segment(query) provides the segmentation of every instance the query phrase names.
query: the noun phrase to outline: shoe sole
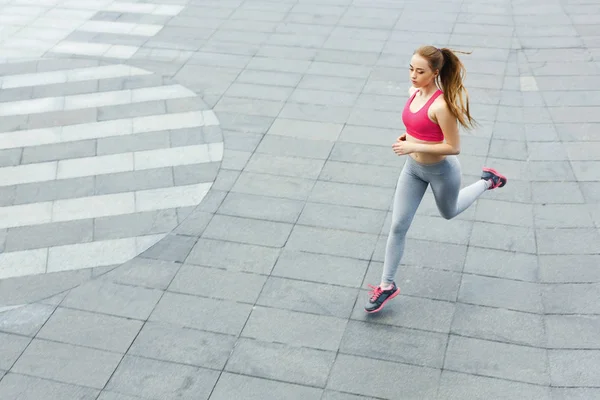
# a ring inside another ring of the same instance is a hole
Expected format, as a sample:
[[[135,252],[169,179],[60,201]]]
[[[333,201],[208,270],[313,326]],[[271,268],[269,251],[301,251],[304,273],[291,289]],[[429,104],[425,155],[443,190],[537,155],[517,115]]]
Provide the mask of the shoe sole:
[[[507,182],[507,178],[495,170],[491,168],[483,168],[483,171],[492,173],[493,174],[497,176],[501,179],[501,183],[497,186],[495,187],[504,187]]]
[[[400,289],[398,288],[395,292],[386,299],[377,309],[369,311],[368,310],[364,310],[368,313],[375,313],[379,311],[384,307],[387,302],[395,297],[400,293]]]

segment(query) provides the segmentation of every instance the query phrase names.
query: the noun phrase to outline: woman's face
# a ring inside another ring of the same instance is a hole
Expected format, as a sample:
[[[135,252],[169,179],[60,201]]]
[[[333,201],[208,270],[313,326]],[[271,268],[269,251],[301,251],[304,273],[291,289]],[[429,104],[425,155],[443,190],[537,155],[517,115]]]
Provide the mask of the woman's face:
[[[411,59],[410,69],[410,73],[409,75],[413,86],[417,88],[425,87],[433,83],[437,74],[433,72],[428,63],[426,59],[421,56],[415,53]]]

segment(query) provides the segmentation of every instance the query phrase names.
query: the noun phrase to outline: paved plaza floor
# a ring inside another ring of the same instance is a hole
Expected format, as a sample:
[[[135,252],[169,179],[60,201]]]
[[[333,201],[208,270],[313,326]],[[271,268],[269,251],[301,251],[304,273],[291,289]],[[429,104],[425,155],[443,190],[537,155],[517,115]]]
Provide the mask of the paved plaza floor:
[[[600,4],[592,0],[99,0],[0,0],[0,399],[15,400],[413,400],[600,400],[600,21]],[[451,221],[441,218],[429,190],[412,224],[397,279],[402,293],[375,316],[362,311],[369,284],[379,283],[394,191],[404,159],[395,155],[390,146],[404,129],[400,115],[408,94],[408,66],[413,50],[424,43],[463,51],[471,109],[480,126],[461,136],[463,186],[478,179],[483,165],[495,167],[509,178],[508,186],[484,194],[472,207]]]

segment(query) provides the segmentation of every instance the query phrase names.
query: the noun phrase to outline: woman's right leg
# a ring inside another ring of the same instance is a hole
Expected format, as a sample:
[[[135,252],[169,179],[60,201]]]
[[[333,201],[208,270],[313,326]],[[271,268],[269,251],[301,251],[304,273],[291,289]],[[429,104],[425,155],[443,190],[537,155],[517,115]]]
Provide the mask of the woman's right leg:
[[[387,241],[381,282],[382,286],[387,287],[393,283],[397,269],[403,256],[407,232],[410,226],[427,188],[428,183],[417,176],[414,172],[413,160],[409,158],[399,178],[394,198],[391,225]]]
[[[429,183],[415,175],[413,160],[408,158],[398,180],[393,205],[391,226],[387,241],[381,284],[376,287],[371,286],[373,291],[369,293],[369,298],[364,310],[370,313],[379,311],[387,302],[398,294],[399,290],[395,284],[394,279],[404,251],[407,232]]]

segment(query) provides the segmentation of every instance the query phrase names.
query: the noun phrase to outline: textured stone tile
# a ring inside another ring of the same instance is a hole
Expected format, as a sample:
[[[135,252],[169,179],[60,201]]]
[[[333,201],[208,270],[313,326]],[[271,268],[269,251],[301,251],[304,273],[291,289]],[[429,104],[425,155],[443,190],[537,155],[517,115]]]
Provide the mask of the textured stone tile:
[[[305,200],[308,196],[314,184],[313,180],[302,178],[286,177],[284,178],[272,175],[252,173],[250,172],[242,172],[230,191],[234,192],[284,198],[294,200]]]
[[[30,400],[34,400],[42,398],[51,398],[57,400],[95,400],[99,394],[99,390],[38,378],[36,377],[10,373],[3,378],[0,382],[0,395],[9,399]]]
[[[596,397],[600,394],[600,389],[594,388],[552,388],[551,391],[552,395],[551,400],[583,400],[590,399]]]
[[[523,253],[502,251],[475,247],[469,247],[464,267],[464,272],[495,277],[533,282],[536,282],[538,278],[538,261],[535,255]]]
[[[304,205],[301,201],[271,197],[230,192],[227,196],[220,207],[218,213],[222,214],[250,218],[284,222],[292,223],[296,222]]]
[[[0,332],[0,337],[2,340],[0,346],[0,369],[9,370],[21,355],[22,353],[30,343],[31,339],[26,337],[9,334]]]
[[[421,367],[340,354],[337,358],[331,372],[327,387],[329,389],[355,393],[368,396],[374,396],[384,398],[392,398],[399,393],[408,398],[434,398],[437,391],[440,371],[436,369]],[[363,372],[360,374],[356,374],[357,369]]]
[[[207,330],[212,332],[236,335],[241,331],[251,311],[251,306],[246,304],[236,303],[229,301],[210,299],[187,295],[171,293],[165,293],[149,318],[150,321],[174,324],[199,329]]]
[[[596,333],[600,324],[600,320],[597,316],[573,315],[549,315],[545,316],[547,335],[547,344],[548,348],[560,349],[564,348],[577,349],[598,349],[600,345]]]
[[[93,312],[98,312],[127,318],[142,319],[146,319],[151,313],[162,294],[159,290],[128,286],[106,282],[98,281],[100,282],[91,282],[74,288],[67,296],[61,304],[61,306]]]
[[[548,350],[548,360],[550,371],[551,382],[553,386],[565,386],[570,387],[585,386],[598,387],[598,376],[595,372],[600,361],[600,351],[596,350]]]
[[[438,368],[442,367],[447,340],[447,335],[443,334],[388,326],[380,324],[355,321],[350,321],[339,349],[341,353],[367,357],[407,364]],[[369,342],[365,343],[364,337],[370,337]]]
[[[531,205],[527,204],[511,202],[483,199],[479,199],[477,202],[476,220],[480,221],[493,223],[527,227],[533,226],[533,209]]]
[[[141,254],[143,257],[153,259],[181,262],[185,261],[195,244],[197,239],[193,237],[178,235],[174,234],[170,234]]]
[[[510,400],[516,398],[527,398],[543,400],[551,400],[550,393],[551,388],[532,384],[517,382],[510,380],[504,380],[444,370],[442,373],[438,395],[438,400],[458,400],[462,399],[483,400],[491,399],[504,400]]]
[[[286,248],[290,250],[308,251],[310,252],[335,255],[340,256],[347,256],[360,259],[369,259],[377,240],[377,236],[372,234],[352,232],[337,230],[296,225],[293,229],[291,234],[286,244]]]
[[[279,249],[265,247],[245,244],[227,242],[205,239],[200,239],[194,247],[186,261],[191,264],[202,265],[241,271],[245,271],[264,274],[269,274],[273,267],[279,254]]]
[[[149,288],[166,289],[179,269],[181,264],[173,262],[137,257],[123,264],[106,274],[103,278],[115,283],[128,285],[141,286]]]
[[[386,216],[386,212],[382,210],[376,210],[354,207],[341,206],[316,203],[307,203],[302,212],[297,224],[352,231],[378,234]]]
[[[220,377],[211,396],[211,400],[222,400],[234,398],[241,396],[248,400],[261,400],[269,398],[283,398],[291,400],[320,400],[322,391],[321,389],[264,379],[229,373],[225,372]]]
[[[13,228],[9,229],[6,236],[5,251],[16,251],[78,243],[88,242],[92,240],[93,234],[93,220],[86,220],[61,222]]]
[[[81,178],[59,180],[19,185],[16,187],[14,197],[14,204],[20,204],[49,201],[82,197],[91,196],[95,194],[94,189],[94,177],[85,177]]]
[[[539,254],[596,254],[600,253],[600,231],[595,228],[579,228],[565,229],[541,228],[536,230],[536,236]]]
[[[245,171],[296,177],[304,178],[317,179],[324,164],[322,160],[297,157],[280,156],[258,153],[254,153],[244,169]]]
[[[254,303],[257,299],[267,278],[265,276],[241,272],[232,271],[188,265],[184,265],[179,271],[169,286],[169,291],[203,296],[207,296],[217,299],[224,299],[241,302]],[[221,288],[216,293],[214,288]]]
[[[206,238],[274,247],[281,247],[285,244],[292,229],[292,225],[278,222],[265,221],[220,215],[215,215],[202,235]]]
[[[280,156],[326,159],[329,155],[333,146],[332,141],[320,140],[312,140],[300,138],[277,135],[266,135],[256,150],[259,153],[265,153]]]
[[[345,318],[349,318],[358,291],[355,289],[336,286],[320,283],[311,283],[274,277],[270,277],[265,285],[257,302],[258,305],[308,313]],[[335,298],[335,302],[330,300]]]
[[[546,361],[547,357],[546,350],[535,348],[455,336],[450,336],[444,368],[455,371],[505,379],[547,386],[550,382]]]
[[[518,312],[499,308],[476,306],[464,304],[457,304],[456,311],[452,324],[452,332],[464,336],[509,343],[538,347],[544,347],[546,342],[546,334],[544,326],[544,321],[542,316],[529,313]]]
[[[464,274],[462,280],[458,300],[465,303],[505,308],[512,310],[536,313],[542,312],[542,306],[540,293],[541,289],[537,283],[526,282],[510,280],[506,279]]]
[[[200,399],[207,400],[214,385],[220,374],[216,371],[160,361],[130,356],[125,357],[106,386],[108,390],[135,396],[153,397],[157,396],[162,398],[169,397],[172,393],[176,393],[180,399]]]
[[[37,338],[57,341],[70,344],[117,352],[126,352],[142,326],[142,322],[128,319],[62,308],[58,308],[36,336]]]
[[[596,266],[600,265],[600,256],[596,255],[541,255],[538,261],[540,268],[540,282],[569,283],[586,282],[588,283],[600,281],[600,269]],[[566,264],[570,268],[565,268]]]
[[[600,289],[600,284],[595,282],[586,284],[557,284],[545,285],[542,291],[542,301],[544,305],[544,311],[549,314],[599,314],[600,306],[594,299],[599,295]]]
[[[53,312],[55,308],[53,305],[45,304],[33,303],[0,313],[0,331],[15,334],[29,336],[34,336],[43,325]]]
[[[25,374],[62,382],[99,389],[102,389],[121,360],[122,355],[117,353],[111,353],[99,350],[42,340],[34,339],[15,365],[12,370],[13,372]]]
[[[324,350],[337,351],[346,327],[347,320],[333,317],[303,313],[286,310],[259,307],[255,307],[240,336],[268,342],[282,343],[294,346]],[[269,324],[273,320],[279,321],[277,325]],[[319,331],[314,330],[314,326],[319,326]]]
[[[222,369],[234,347],[235,337],[227,335],[197,330],[170,324],[148,322],[144,326],[127,353],[131,355],[151,358],[175,363],[179,363],[214,369]]]
[[[476,246],[508,251],[514,251],[534,254],[536,251],[536,244],[534,232],[531,228],[502,225],[479,222],[474,222],[469,244]]]
[[[292,347],[288,345],[271,343],[247,339],[240,339],[227,364],[226,371],[281,381],[320,387],[324,387],[329,372],[335,358],[335,352],[322,351],[313,349]]]

